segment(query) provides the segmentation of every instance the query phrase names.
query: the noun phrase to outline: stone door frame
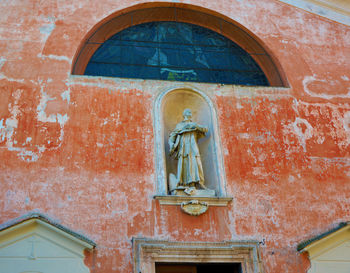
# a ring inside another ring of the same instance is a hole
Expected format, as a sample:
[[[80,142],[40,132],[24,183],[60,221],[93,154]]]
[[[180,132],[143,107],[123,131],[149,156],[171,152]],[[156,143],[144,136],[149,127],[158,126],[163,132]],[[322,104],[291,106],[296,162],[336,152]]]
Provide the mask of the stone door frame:
[[[155,273],[155,265],[157,262],[172,263],[240,263],[242,266],[242,273],[262,273],[260,257],[258,249],[259,243],[255,241],[236,241],[214,242],[174,242],[159,240],[155,240],[143,238],[133,238],[133,273]]]

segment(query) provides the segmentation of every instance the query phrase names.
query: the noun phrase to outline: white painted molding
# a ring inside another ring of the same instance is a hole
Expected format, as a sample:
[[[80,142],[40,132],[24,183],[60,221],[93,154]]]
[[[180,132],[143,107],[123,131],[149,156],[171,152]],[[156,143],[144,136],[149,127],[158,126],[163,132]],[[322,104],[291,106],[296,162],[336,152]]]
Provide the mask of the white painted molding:
[[[33,218],[27,217],[5,226],[0,232],[0,273],[38,272],[47,273],[90,273],[89,268],[85,265],[84,260],[85,256],[84,251],[86,249],[91,250],[96,246],[93,242],[74,232],[56,223],[50,221],[42,215],[32,214]]]

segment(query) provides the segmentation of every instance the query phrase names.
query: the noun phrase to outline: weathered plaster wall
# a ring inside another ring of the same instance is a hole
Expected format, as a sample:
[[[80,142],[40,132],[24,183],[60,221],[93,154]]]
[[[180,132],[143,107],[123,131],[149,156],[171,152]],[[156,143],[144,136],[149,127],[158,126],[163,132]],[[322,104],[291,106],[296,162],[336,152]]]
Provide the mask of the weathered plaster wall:
[[[86,262],[93,272],[130,272],[132,267],[131,237],[135,236],[184,241],[213,241],[251,239],[262,241],[261,250],[265,272],[306,272],[309,265],[307,257],[296,252],[296,245],[301,241],[329,228],[341,221],[349,220],[350,212],[350,34],[349,27],[312,14],[275,0],[254,0],[181,1],[216,11],[240,23],[260,38],[279,61],[287,77],[290,88],[255,88],[201,84],[192,85],[206,93],[217,107],[226,175],[228,194],[235,198],[228,207],[212,208],[202,216],[192,217],[182,213],[178,206],[160,206],[152,197],[155,192],[154,142],[152,109],[155,97],[175,84],[169,82],[98,78],[70,75],[73,58],[85,36],[92,27],[112,13],[145,1],[62,1],[1,1],[0,6],[0,197],[0,223],[35,209],[47,214],[96,241],[98,247],[94,254],[87,254]]]

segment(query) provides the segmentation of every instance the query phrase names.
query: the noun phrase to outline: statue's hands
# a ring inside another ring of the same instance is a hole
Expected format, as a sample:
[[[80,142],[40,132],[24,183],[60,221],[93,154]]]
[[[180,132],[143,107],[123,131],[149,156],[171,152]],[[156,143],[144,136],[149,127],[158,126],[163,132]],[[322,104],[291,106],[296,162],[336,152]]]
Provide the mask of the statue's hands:
[[[198,129],[198,127],[196,123],[190,123],[186,125],[185,128],[187,130],[194,130]]]

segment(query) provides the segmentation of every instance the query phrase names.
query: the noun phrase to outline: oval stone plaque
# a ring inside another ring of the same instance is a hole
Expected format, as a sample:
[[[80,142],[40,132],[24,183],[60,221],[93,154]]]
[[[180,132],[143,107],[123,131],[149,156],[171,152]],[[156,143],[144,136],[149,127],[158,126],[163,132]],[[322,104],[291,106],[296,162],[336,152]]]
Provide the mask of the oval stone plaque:
[[[202,214],[206,212],[209,206],[207,202],[201,202],[197,200],[192,200],[190,201],[181,203],[181,209],[186,213],[193,216],[197,216]]]

